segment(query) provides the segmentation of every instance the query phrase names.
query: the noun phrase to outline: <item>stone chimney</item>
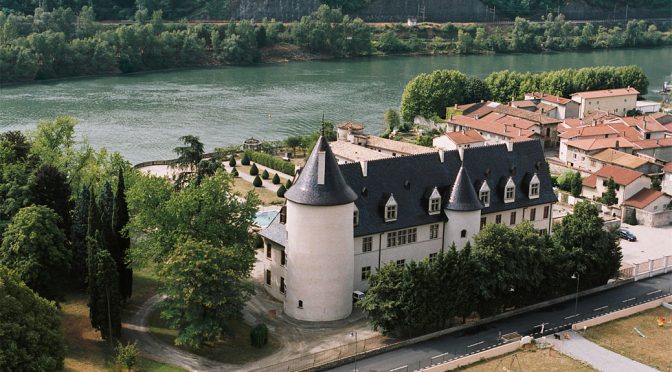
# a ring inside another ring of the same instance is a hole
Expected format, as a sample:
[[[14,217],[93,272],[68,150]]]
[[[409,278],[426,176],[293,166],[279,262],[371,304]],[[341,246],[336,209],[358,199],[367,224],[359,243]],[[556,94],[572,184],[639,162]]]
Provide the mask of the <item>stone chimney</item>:
[[[362,172],[363,177],[367,177],[368,169],[368,162],[366,161],[360,161],[360,165]]]
[[[444,161],[445,154],[443,149],[439,149],[438,153],[439,155],[440,162],[443,163]]]

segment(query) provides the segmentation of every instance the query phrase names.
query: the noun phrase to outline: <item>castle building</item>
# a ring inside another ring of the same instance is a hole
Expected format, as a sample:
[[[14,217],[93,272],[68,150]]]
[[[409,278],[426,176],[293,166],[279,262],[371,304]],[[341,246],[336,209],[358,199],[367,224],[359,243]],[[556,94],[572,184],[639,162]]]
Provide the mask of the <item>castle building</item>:
[[[327,141],[321,136],[286,196],[286,204],[270,225],[260,232],[264,242],[265,258],[264,266],[266,291],[284,303],[284,312],[293,318],[308,321],[328,321],[346,318],[352,312],[352,291],[366,291],[370,274],[390,262],[402,265],[413,260],[431,259],[454,244],[460,249],[488,223],[499,223],[514,226],[527,219],[541,233],[550,233],[552,217],[552,206],[556,199],[540,141],[535,140],[373,160],[339,165]]]

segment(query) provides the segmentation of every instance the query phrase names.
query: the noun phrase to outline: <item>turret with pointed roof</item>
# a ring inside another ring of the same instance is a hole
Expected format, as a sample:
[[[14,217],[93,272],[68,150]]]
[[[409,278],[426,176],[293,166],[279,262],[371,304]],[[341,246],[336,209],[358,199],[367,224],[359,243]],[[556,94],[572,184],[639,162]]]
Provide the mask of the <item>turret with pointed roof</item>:
[[[459,170],[452,188],[449,200],[445,209],[457,211],[472,211],[481,209],[482,205],[475,191],[467,171],[463,164]]]
[[[319,206],[340,205],[347,204],[353,202],[357,199],[357,195],[348,185],[342,176],[340,168],[326,139],[322,136],[320,136],[312,152],[306,161],[306,165],[302,168],[294,185],[289,189],[285,195],[286,199],[299,204]]]

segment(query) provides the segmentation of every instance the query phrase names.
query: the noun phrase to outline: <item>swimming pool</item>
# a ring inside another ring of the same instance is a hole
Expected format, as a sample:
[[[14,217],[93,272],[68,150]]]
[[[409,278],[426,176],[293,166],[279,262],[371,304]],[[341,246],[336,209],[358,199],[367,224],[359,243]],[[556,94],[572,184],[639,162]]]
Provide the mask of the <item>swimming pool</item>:
[[[255,224],[262,228],[264,228],[268,226],[276,216],[278,213],[278,211],[264,211],[262,212],[258,212],[256,215],[255,220]]]

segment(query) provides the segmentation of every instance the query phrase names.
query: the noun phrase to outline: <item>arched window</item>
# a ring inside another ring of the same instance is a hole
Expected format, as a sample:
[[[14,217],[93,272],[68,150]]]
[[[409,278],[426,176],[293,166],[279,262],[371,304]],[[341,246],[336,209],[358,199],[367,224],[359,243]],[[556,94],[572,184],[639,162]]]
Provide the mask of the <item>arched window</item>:
[[[465,229],[464,228],[461,232],[461,238],[465,238],[467,234],[467,230]]]

